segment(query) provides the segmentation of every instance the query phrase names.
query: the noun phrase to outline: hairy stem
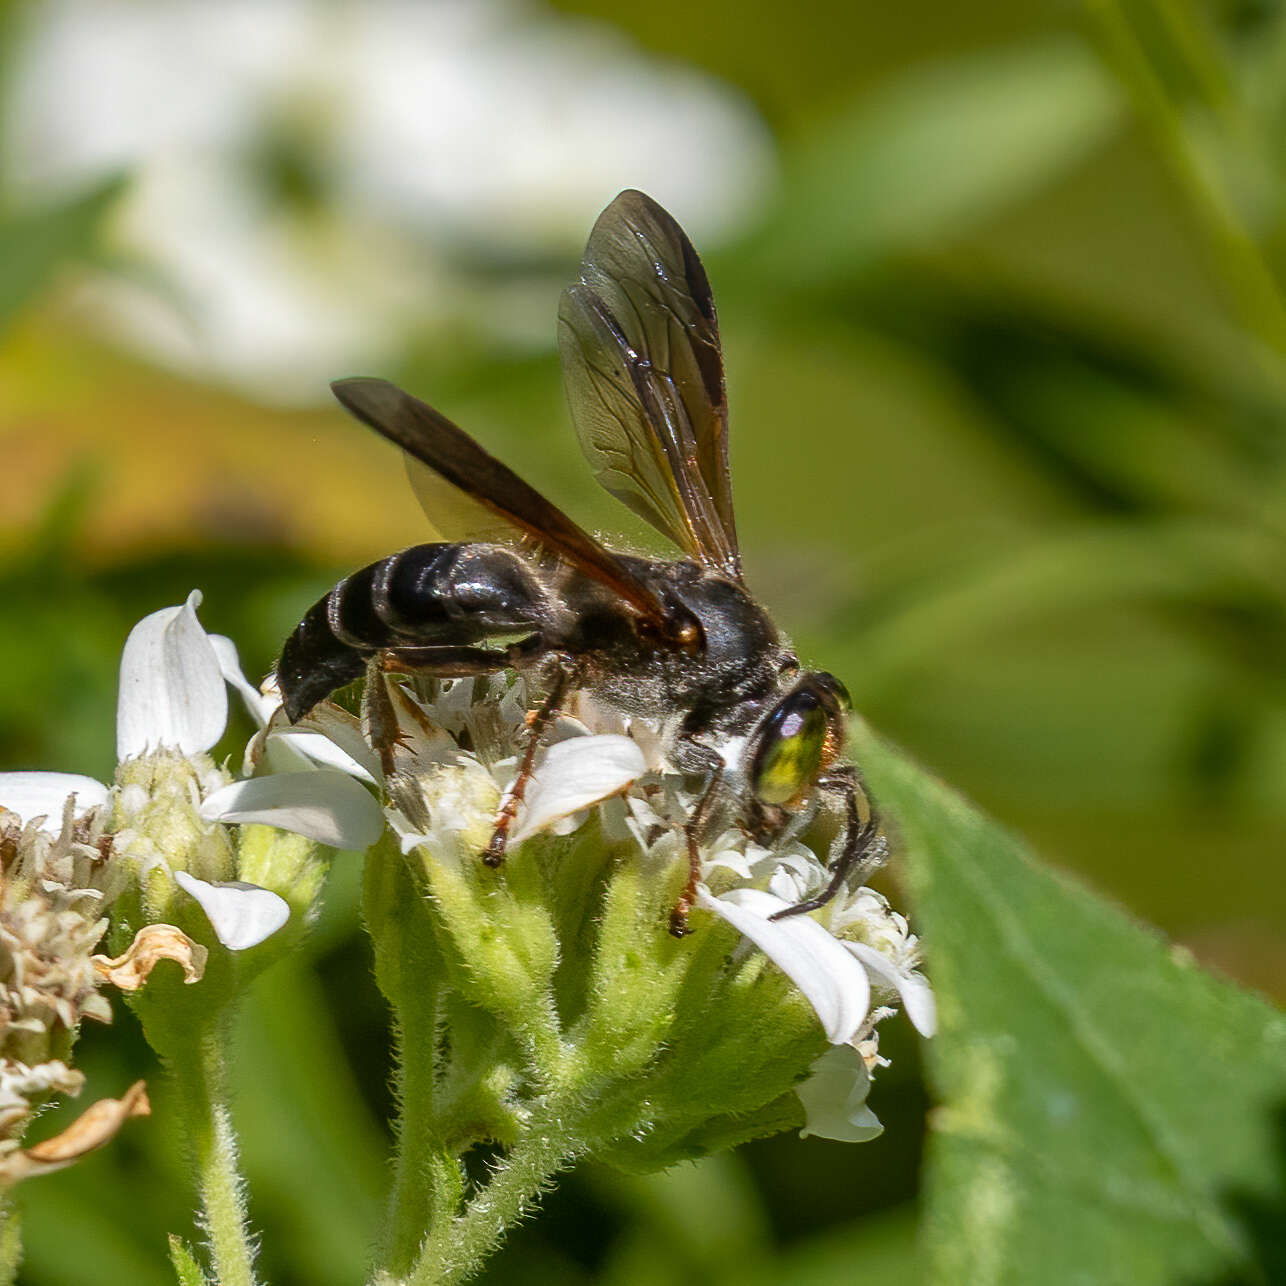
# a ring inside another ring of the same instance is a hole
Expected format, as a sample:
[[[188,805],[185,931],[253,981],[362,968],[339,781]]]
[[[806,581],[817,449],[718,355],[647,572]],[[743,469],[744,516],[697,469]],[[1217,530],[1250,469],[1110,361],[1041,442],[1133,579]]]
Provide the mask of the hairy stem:
[[[581,1151],[563,1131],[553,1124],[562,1114],[552,1111],[543,1120],[533,1121],[495,1169],[488,1183],[470,1200],[463,1213],[448,1221],[437,1221],[430,1227],[420,1256],[406,1280],[407,1286],[448,1286],[472,1277],[558,1173],[567,1168]]]
[[[378,1282],[401,1280],[415,1261],[428,1228],[449,1222],[457,1213],[464,1183],[458,1160],[441,1135],[439,1109],[441,1065],[440,1037],[442,994],[442,962],[423,903],[399,848],[387,841],[368,853],[364,886],[364,914],[374,942],[376,980],[391,1009],[397,1044],[396,1079],[397,1112],[393,1175],[374,1278]]]
[[[217,1019],[203,1025],[181,1049],[174,1051],[169,1062],[179,1090],[177,1105],[196,1169],[202,1224],[209,1239],[215,1278],[220,1286],[255,1286],[254,1264],[254,1249],[248,1227],[243,1182],[239,1174],[236,1142],[227,1101],[227,1079],[223,1053],[228,1039],[226,1019]]]
[[[427,1052],[436,1040],[436,1027],[422,1005],[401,1014],[398,1026],[397,1098],[399,1103],[393,1177],[380,1256],[381,1267],[397,1276],[405,1274],[414,1262],[427,1229],[454,1216],[461,1198],[463,1181],[459,1163],[444,1144],[437,1121],[434,1060]]]
[[[1115,68],[1144,125],[1148,128],[1174,178],[1189,197],[1190,208],[1210,248],[1217,267],[1231,292],[1244,324],[1280,357],[1286,353],[1286,306],[1279,285],[1258,244],[1244,226],[1227,195],[1197,159],[1176,106],[1170,100],[1162,82],[1117,0],[1087,0],[1086,8],[1095,40],[1110,65]]]

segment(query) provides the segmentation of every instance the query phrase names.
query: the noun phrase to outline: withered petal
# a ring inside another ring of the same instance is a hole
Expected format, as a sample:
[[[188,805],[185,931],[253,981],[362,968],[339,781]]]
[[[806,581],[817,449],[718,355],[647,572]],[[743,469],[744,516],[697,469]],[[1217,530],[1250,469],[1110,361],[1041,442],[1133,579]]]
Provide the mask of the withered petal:
[[[110,1141],[129,1117],[149,1115],[151,1111],[144,1080],[132,1085],[120,1099],[103,1099],[93,1104],[61,1133],[30,1148],[12,1153],[0,1162],[0,1184],[10,1184],[26,1178],[63,1168]]]
[[[94,955],[91,959],[100,978],[126,991],[135,991],[141,988],[157,963],[165,959],[173,960],[182,967],[187,985],[199,981],[203,974],[208,954],[207,948],[195,942],[175,926],[161,923],[147,925],[139,930],[129,948],[114,960],[102,955]]]

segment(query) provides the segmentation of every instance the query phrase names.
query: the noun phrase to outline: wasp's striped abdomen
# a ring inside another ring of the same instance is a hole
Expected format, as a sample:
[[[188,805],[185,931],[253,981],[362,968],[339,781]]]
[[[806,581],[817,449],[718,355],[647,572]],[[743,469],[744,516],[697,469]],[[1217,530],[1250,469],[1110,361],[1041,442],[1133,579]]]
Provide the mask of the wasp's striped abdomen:
[[[339,583],[311,608],[286,642],[276,671],[285,709],[292,722],[298,720],[329,693],[361,676],[367,659],[378,651],[444,646],[456,647],[538,627],[546,615],[546,593],[522,557],[504,545],[470,544],[421,544],[362,568]]]

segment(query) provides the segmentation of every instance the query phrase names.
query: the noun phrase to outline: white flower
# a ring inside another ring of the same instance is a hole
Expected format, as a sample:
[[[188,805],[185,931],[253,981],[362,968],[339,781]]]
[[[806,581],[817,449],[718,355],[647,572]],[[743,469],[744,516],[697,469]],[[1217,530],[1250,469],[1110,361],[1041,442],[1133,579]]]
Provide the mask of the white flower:
[[[587,217],[623,186],[644,186],[713,243],[756,202],[774,165],[770,140],[746,99],[708,75],[636,52],[609,29],[516,0],[380,0],[340,5],[283,0],[50,0],[25,8],[3,120],[14,188],[43,198],[124,170],[133,179],[112,226],[121,251],[158,269],[167,291],[118,278],[99,282],[97,302],[112,329],[167,363],[245,383],[269,398],[316,400],[337,369],[388,365],[408,334],[433,323],[503,326],[511,343],[546,346],[553,289],[538,277],[529,285],[481,286],[449,257],[454,246],[528,262],[577,250]],[[315,178],[321,199],[302,213],[274,195],[273,144]],[[502,308],[486,291],[505,290]]]
[[[200,591],[193,591],[184,605],[158,610],[138,623],[127,638],[121,661],[117,716],[117,759],[123,761],[162,749],[172,749],[188,757],[211,749],[223,733],[227,719],[227,694],[218,657],[195,613],[201,601]]]
[[[548,746],[530,783],[510,834],[510,841],[516,843],[623,790],[647,771],[643,753],[633,741],[622,735],[605,734],[572,737]]]
[[[79,816],[106,803],[110,793],[108,787],[95,779],[83,775],[36,771],[0,772],[0,806],[16,814],[26,822],[36,822],[42,830],[55,835],[62,831],[64,806],[68,798],[74,798],[74,813]]]
[[[285,924],[289,917],[289,908],[285,900],[268,890],[240,881],[207,882],[196,878],[184,871],[175,871],[175,881],[201,905],[222,945],[233,951],[243,950],[263,942]]]
[[[223,734],[227,718],[226,682],[245,695],[253,690],[240,670],[231,641],[207,635],[195,615],[202,596],[195,590],[184,604],[152,613],[132,629],[122,655],[117,722],[117,750],[124,780],[118,796],[125,824],[118,839],[125,848],[135,837],[150,855],[156,844],[130,832],[129,821],[148,805],[149,792],[133,779],[132,765],[179,756],[202,798],[197,802],[201,822],[262,822],[336,848],[366,848],[380,835],[383,823],[378,803],[349,775],[333,768],[315,768],[230,783],[206,754]],[[29,821],[43,815],[51,828],[60,825],[64,800],[75,794],[77,811],[106,804],[110,788],[90,778],[58,773],[0,773],[0,804]],[[232,886],[202,903],[221,942],[235,950],[251,945],[248,923],[256,926],[266,936],[281,926],[289,912],[285,901],[267,889]],[[146,858],[149,868],[165,855]],[[276,910],[264,913],[270,899]]]
[[[578,959],[591,988],[604,986],[601,969],[618,985],[617,939],[607,948],[589,925],[573,940],[538,936],[540,923],[557,936],[558,914],[536,910],[488,930],[508,904],[480,861],[530,738],[528,675],[507,673],[486,678],[440,681],[381,677],[397,730],[383,767],[363,740],[358,719],[326,701],[299,724],[297,734],[325,734],[362,775],[373,776],[388,792],[387,818],[405,853],[415,852],[431,905],[483,989],[512,987],[515,971]],[[709,910],[745,938],[726,960],[725,980],[758,976],[746,956],[757,949],[792,983],[811,1007],[832,1047],[797,1088],[806,1113],[806,1133],[852,1142],[874,1137],[881,1128],[865,1104],[872,1069],[880,1064],[876,1025],[894,1011],[886,1002],[899,998],[918,1029],[928,1035],[933,1029],[932,995],[918,968],[917,944],[904,919],[873,889],[848,888],[819,911],[773,920],[774,915],[817,893],[830,880],[826,862],[797,838],[785,836],[768,845],[751,840],[732,815],[728,826],[702,838],[696,915]],[[547,730],[509,834],[509,862],[522,863],[524,845],[540,833],[569,836],[597,813],[598,836],[609,859],[589,880],[561,864],[592,860],[593,844],[542,844],[534,854],[544,874],[579,890],[589,917],[604,897],[602,922],[639,939],[639,951],[667,931],[644,894],[640,920],[619,919],[634,893],[613,902],[618,879],[634,891],[687,866],[686,828],[704,785],[666,760],[669,729],[576,692]],[[735,1003],[784,1004],[792,1024],[802,1016],[793,996],[743,987]],[[498,941],[508,943],[498,957],[510,963],[490,976],[489,953]],[[734,789],[739,757],[729,752]],[[640,883],[630,868],[636,864],[649,875]],[[621,993],[621,1012],[629,1013],[630,997]],[[714,932],[714,925],[697,923],[696,932]]]
[[[487,682],[487,700],[473,701],[474,680],[443,682],[437,700],[425,706],[398,683],[388,685],[399,718],[400,742],[394,749],[395,772],[388,780],[353,716],[325,702],[282,738],[315,738],[346,762],[351,775],[385,786],[391,798],[386,817],[407,850],[424,843],[439,852],[450,853],[460,840],[477,849],[490,838],[490,824],[514,778],[526,715],[526,685],[499,677]],[[594,734],[581,720],[565,715],[557,718],[517,811],[509,836],[513,846],[540,832],[569,833],[585,821],[587,809],[623,791],[648,770],[643,753],[634,740],[616,733]],[[462,750],[455,738],[466,731],[478,753]],[[280,720],[275,711],[267,726],[270,732]],[[309,753],[327,754],[319,746]]]
[[[720,893],[699,885],[698,904],[726,920],[789,976],[814,1009],[829,1041],[836,1045],[859,1045],[886,1010],[871,1010],[871,985],[900,997],[911,1021],[924,1036],[934,1030],[933,996],[919,971],[916,939],[882,896],[869,888],[845,890],[820,912],[776,920],[769,918],[822,888],[829,877],[824,862],[801,842],[789,839],[767,849],[735,826],[708,839],[702,849],[702,874]],[[510,785],[526,735],[527,685],[523,677],[439,682],[434,698],[421,702],[397,681],[388,683],[402,738],[394,753],[397,769],[389,783],[389,821],[406,851],[425,843],[437,856],[478,850],[487,842],[498,804]],[[590,807],[625,791],[624,808],[602,820],[608,833],[615,825],[634,838],[644,857],[660,864],[682,858],[682,828],[697,805],[699,789],[664,760],[662,732],[643,718],[628,717],[581,693],[573,694],[540,755],[510,836],[513,845],[544,829],[562,835],[582,824]],[[349,755],[363,746],[357,720],[325,702],[299,726],[328,736]],[[457,739],[465,735],[473,750],[462,750]]]
[[[884,896],[873,889],[864,887],[841,893],[825,910],[830,930],[839,936],[847,950],[862,962],[875,985],[899,997],[910,1021],[923,1036],[930,1037],[936,1032],[936,1005],[929,982],[919,970],[918,942],[905,917],[892,909]]]

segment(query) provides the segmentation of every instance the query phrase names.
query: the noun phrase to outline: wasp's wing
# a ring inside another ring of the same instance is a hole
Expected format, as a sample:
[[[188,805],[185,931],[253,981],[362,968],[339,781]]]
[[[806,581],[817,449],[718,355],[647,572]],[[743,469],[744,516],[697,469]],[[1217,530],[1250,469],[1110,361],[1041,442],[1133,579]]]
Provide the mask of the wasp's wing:
[[[658,597],[630,573],[618,558],[443,415],[386,380],[366,378],[339,380],[330,385],[336,397],[354,416],[393,442],[469,499],[610,589],[637,610],[658,632],[668,633],[668,614]]]
[[[558,318],[564,381],[573,422],[599,482],[701,564],[740,577],[727,450],[727,408],[716,312],[709,282],[695,250],[675,220],[649,196],[627,189],[602,212],[589,238],[578,280],[564,292]]]
[[[523,531],[512,522],[464,492],[409,452],[403,451],[403,458],[409,482],[416,497],[428,520],[434,538],[446,542],[481,542],[512,543],[523,536]]]

